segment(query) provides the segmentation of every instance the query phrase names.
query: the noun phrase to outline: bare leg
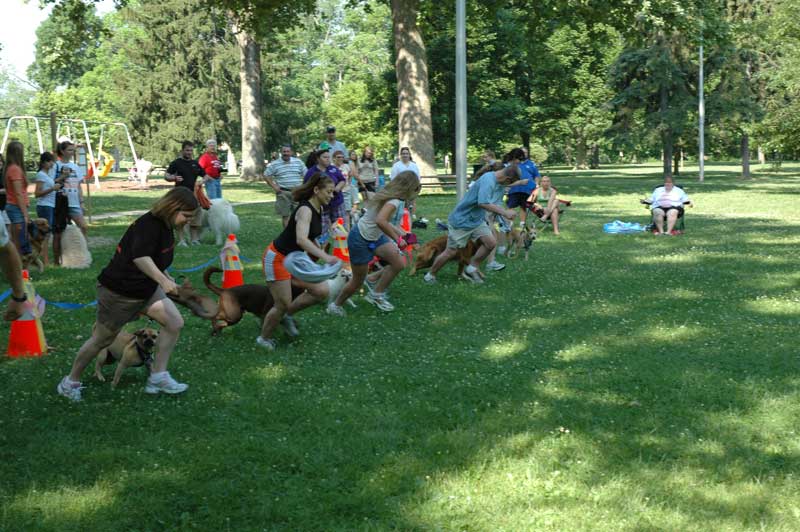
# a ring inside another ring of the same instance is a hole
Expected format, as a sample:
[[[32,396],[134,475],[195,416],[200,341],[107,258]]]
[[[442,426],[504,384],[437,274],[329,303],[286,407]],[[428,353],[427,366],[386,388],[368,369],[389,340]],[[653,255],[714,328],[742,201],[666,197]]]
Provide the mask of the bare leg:
[[[475,267],[478,268],[483,260],[496,246],[496,241],[492,235],[488,235],[480,237],[480,246],[471,260],[470,264]]]
[[[677,221],[678,215],[678,211],[675,209],[670,209],[667,214],[667,233],[671,234]]]
[[[559,212],[557,208],[556,208],[552,211],[551,216],[551,220],[553,228],[553,231],[554,235],[560,235],[559,231],[558,222],[560,213]]]
[[[180,335],[180,331],[184,325],[184,321],[180,313],[174,303],[170,299],[164,298],[152,304],[145,312],[146,315],[159,323],[161,327],[156,343],[156,355],[151,369],[152,373],[157,373],[166,371],[170,357]]]
[[[286,313],[291,303],[291,280],[284,280],[282,281],[276,281],[268,282],[269,289],[273,297],[274,303],[272,308],[265,317],[262,326],[261,337],[265,339],[269,339],[282,318]]]
[[[341,307],[362,285],[367,275],[368,269],[368,265],[352,265],[352,270],[353,276],[345,285],[335,300],[335,304]]]
[[[88,226],[85,219],[82,215],[78,215],[74,217],[70,216],[70,218],[79,228],[85,237],[87,237],[88,230]]]
[[[653,211],[654,221],[659,233],[662,234],[664,233],[664,211],[660,209],[654,209]]]
[[[291,301],[286,314],[293,315],[308,307],[315,305],[328,298],[329,291],[327,281],[320,283],[298,283],[299,286],[303,286],[307,291]]]
[[[394,279],[404,267],[404,263],[397,247],[392,241],[382,245],[376,249],[376,254],[390,264],[384,270],[375,288],[375,292],[382,295]]]
[[[434,275],[449,261],[458,254],[458,249],[448,247],[436,258],[433,264],[430,269],[430,274]]]
[[[89,363],[96,357],[101,350],[111,345],[119,332],[121,328],[111,329],[96,321],[92,332],[92,336],[81,346],[73,362],[69,377],[71,381],[76,382],[80,381],[81,374]]]

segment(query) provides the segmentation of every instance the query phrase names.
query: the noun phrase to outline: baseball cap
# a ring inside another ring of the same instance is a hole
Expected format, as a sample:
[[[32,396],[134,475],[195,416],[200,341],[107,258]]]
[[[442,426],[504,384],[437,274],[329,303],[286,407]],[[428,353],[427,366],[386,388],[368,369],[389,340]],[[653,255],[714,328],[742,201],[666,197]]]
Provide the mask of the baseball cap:
[[[336,131],[336,127],[331,125],[329,125],[328,127],[327,125],[326,132],[329,133],[335,133]]]

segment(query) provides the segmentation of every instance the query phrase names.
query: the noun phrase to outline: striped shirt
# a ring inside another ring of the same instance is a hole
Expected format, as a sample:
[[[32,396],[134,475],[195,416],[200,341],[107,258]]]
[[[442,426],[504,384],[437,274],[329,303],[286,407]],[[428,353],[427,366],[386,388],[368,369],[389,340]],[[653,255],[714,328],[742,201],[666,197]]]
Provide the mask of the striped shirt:
[[[291,189],[303,183],[303,178],[306,172],[306,168],[302,161],[296,158],[291,157],[288,163],[281,158],[271,162],[267,167],[265,171],[265,176],[273,178],[281,189]]]

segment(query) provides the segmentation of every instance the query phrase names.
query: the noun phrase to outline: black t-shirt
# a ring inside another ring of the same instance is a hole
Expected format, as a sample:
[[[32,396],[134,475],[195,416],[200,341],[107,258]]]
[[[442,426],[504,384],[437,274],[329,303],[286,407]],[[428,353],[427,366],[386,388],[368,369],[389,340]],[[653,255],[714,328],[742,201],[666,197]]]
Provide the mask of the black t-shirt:
[[[148,277],[132,262],[135,258],[150,257],[160,271],[165,271],[173,261],[175,242],[172,229],[160,219],[154,216],[151,212],[147,212],[131,224],[117,246],[116,251],[109,264],[103,269],[98,277],[99,282],[107,288],[124,296],[137,299],[149,299],[158,287],[157,283]]]
[[[296,213],[301,207],[306,206],[311,209],[312,215],[308,238],[313,241],[321,235],[322,231],[322,225],[321,212],[318,212],[307,200],[303,200],[298,206],[292,214],[286,227],[283,231],[273,242],[274,246],[281,254],[286,255],[294,251],[299,251],[303,249],[297,244],[296,237]]]
[[[205,175],[205,172],[196,160],[192,159],[186,159],[179,157],[172,162],[167,169],[167,173],[179,175],[184,180],[179,183],[176,182],[176,186],[183,186],[188,188],[193,191],[195,186],[196,179]]]

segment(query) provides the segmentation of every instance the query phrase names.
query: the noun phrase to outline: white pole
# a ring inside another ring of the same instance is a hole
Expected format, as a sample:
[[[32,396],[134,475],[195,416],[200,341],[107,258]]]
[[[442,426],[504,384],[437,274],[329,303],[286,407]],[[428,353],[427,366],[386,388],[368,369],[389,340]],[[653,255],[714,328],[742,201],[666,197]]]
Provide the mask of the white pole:
[[[456,141],[456,149],[455,160],[457,191],[457,199],[460,200],[466,192],[467,168],[467,106],[466,83],[466,9],[465,0],[456,0],[456,129],[455,133]]]
[[[704,182],[704,124],[705,114],[704,91],[704,53],[702,41],[701,42],[699,52],[699,159],[699,181]]]

